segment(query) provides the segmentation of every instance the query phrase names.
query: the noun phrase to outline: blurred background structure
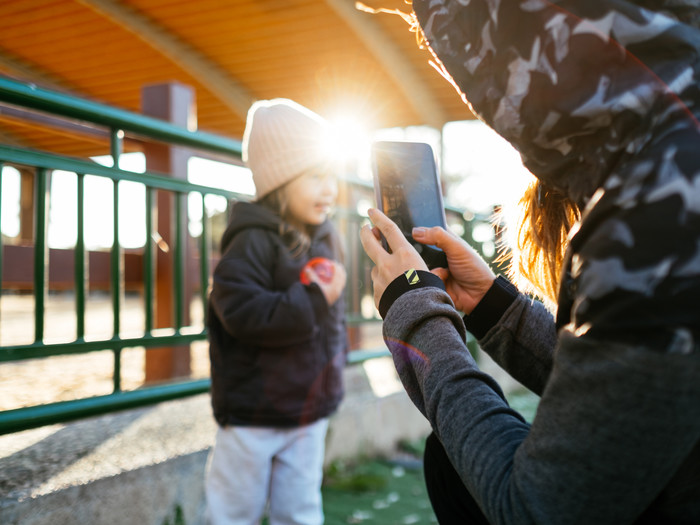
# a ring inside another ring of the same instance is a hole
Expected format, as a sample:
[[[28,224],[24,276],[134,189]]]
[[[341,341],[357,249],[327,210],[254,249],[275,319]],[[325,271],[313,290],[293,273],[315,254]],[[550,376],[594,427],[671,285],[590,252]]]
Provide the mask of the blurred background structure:
[[[242,136],[247,109],[254,100],[281,97],[291,98],[327,117],[350,115],[364,120],[367,129],[426,125],[439,129],[447,122],[471,118],[469,111],[456,95],[453,88],[428,64],[429,51],[419,49],[407,23],[398,16],[361,12],[351,0],[201,0],[193,3],[182,0],[4,0],[0,5],[0,72],[43,87],[138,112],[142,109],[141,87],[173,81],[192,87],[196,97],[196,112],[188,126],[235,138]],[[87,157],[108,153],[98,134],[86,137],[65,129],[45,131],[45,126],[18,122],[17,113],[2,111],[3,141],[58,153]],[[401,0],[368,0],[369,6],[409,11],[411,7]],[[125,142],[125,151],[140,150],[138,143]]]

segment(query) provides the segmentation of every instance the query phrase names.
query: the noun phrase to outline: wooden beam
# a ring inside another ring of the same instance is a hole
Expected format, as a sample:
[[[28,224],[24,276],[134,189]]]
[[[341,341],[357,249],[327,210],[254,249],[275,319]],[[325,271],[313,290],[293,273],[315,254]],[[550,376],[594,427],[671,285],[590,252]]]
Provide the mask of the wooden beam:
[[[57,78],[36,66],[25,61],[11,54],[5,50],[0,50],[0,68],[8,70],[13,74],[25,81],[34,82],[50,89],[55,89],[59,87],[65,88],[65,84]],[[19,137],[7,130],[0,130],[0,143],[21,147],[28,147],[27,143]],[[6,112],[9,108],[4,108],[0,107],[0,113]]]
[[[372,18],[370,14],[358,11],[355,6],[355,0],[326,0],[327,4],[335,11],[365,44],[368,49],[382,65],[408,100],[419,117],[425,124],[440,129],[449,120],[446,113],[438,103],[432,91],[410,64],[400,49]]]
[[[104,142],[108,141],[110,135],[108,130],[77,121],[72,121],[38,112],[17,107],[5,106],[0,103],[0,121],[4,117],[21,122],[29,122],[40,125],[38,127],[49,127],[77,134],[80,134],[100,139]]]
[[[76,0],[130,32],[197,79],[238,116],[244,120],[254,97],[224,69],[194,47],[150,18],[118,0]]]
[[[21,79],[28,82],[32,82],[52,90],[67,92],[65,91],[75,92],[65,81],[41,68],[22,59],[3,49],[0,49],[0,68],[8,70]]]
[[[9,132],[5,130],[0,129],[0,144],[3,144],[18,147],[27,148],[30,146],[24,140],[14,134]],[[2,122],[0,119],[0,127],[2,126]]]

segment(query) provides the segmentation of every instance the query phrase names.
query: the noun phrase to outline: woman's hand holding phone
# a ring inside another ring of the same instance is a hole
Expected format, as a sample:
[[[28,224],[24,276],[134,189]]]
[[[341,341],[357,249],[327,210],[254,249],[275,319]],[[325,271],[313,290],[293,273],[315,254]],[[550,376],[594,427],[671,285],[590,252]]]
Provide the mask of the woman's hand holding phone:
[[[431,228],[414,228],[412,234],[413,238],[420,243],[435,245],[444,251],[447,257],[448,268],[437,268],[431,271],[443,280],[447,290],[457,309],[469,315],[490,288],[496,276],[485,261],[481,257],[469,244],[455,234],[440,227]]]
[[[375,227],[364,226],[361,230],[360,235],[363,248],[375,265],[371,272],[374,290],[374,300],[377,307],[386,288],[395,278],[411,269],[428,271],[426,263],[405,237],[397,225],[378,209],[369,209],[369,215]],[[380,233],[384,236],[391,253],[383,248]]]
[[[414,239],[420,243],[434,245],[443,250],[447,256],[448,268],[436,268],[431,271],[443,280],[447,290],[457,309],[467,314],[471,312],[492,285],[496,277],[488,265],[471,246],[451,232],[439,227],[415,228],[412,234]],[[360,235],[363,247],[370,258],[376,265],[372,270],[371,275],[374,287],[374,299],[377,306],[387,286],[397,277],[410,269],[427,270],[425,262],[404,236],[396,225],[379,210],[369,209],[369,215],[374,225],[374,229],[367,226],[362,228]],[[380,233],[384,235],[392,253],[387,252],[382,245]]]

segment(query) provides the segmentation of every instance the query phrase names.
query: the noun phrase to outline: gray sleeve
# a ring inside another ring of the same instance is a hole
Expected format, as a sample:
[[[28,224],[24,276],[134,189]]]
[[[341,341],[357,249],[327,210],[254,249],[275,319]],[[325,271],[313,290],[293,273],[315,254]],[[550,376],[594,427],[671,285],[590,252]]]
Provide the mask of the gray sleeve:
[[[519,294],[497,323],[478,341],[480,348],[513,377],[540,397],[551,372],[553,353],[557,337],[555,324],[551,313],[539,302]]]
[[[446,293],[435,288],[425,288],[402,295],[391,307],[384,322],[384,335],[407,393],[430,422],[467,487],[493,524],[560,524],[565,514],[567,523],[619,524],[633,522],[654,500],[657,494],[665,487],[697,441],[700,430],[699,418],[688,418],[700,405],[700,359],[697,354],[669,355],[564,333],[560,337],[550,376],[531,428],[504,400],[500,390],[490,377],[480,371],[464,345],[464,328]]]

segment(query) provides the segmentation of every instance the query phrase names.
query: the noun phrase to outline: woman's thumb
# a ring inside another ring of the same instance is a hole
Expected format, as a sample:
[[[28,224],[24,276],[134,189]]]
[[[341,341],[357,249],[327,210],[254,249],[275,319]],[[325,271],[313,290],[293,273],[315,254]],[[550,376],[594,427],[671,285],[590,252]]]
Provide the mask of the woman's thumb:
[[[450,245],[451,236],[446,230],[439,226],[435,226],[430,228],[422,227],[415,227],[412,231],[412,235],[415,240],[423,244],[428,244],[436,246],[447,252],[446,246]]]
[[[450,274],[449,270],[446,268],[435,268],[431,270],[431,274],[432,273],[438,277],[444,282],[447,280]]]

